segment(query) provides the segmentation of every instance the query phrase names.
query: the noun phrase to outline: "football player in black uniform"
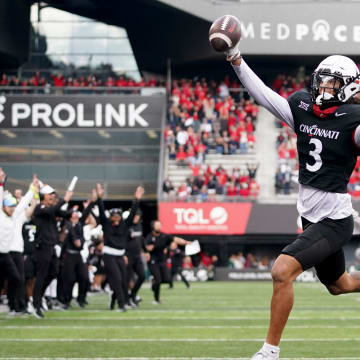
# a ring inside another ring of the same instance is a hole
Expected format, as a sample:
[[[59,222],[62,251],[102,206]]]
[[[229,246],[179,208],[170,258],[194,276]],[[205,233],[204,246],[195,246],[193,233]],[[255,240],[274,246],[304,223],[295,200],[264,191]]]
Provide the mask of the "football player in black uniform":
[[[127,272],[127,280],[129,290],[131,281],[134,277],[134,274],[136,274],[136,278],[135,282],[132,287],[129,297],[129,301],[133,304],[137,305],[137,294],[140,288],[145,280],[145,271],[141,253],[142,251],[143,239],[144,241],[142,223],[141,219],[142,213],[140,209],[138,209],[134,217],[133,222],[130,228],[126,251],[126,255],[128,259]]]
[[[87,264],[83,260],[81,253],[85,243],[84,232],[83,230],[86,220],[97,200],[97,193],[93,189],[92,202],[87,202],[83,214],[82,214],[75,210],[72,213],[69,220],[65,222],[65,230],[66,236],[62,250],[63,254],[63,260],[62,273],[64,297],[66,307],[69,307],[72,299],[73,286],[77,280],[79,287],[77,302],[80,307],[85,307],[87,290],[89,286],[89,277]]]
[[[105,272],[111,288],[114,293],[110,303],[110,310],[114,309],[116,299],[119,307],[117,311],[122,312],[126,311],[128,307],[128,301],[126,271],[127,259],[125,255],[126,247],[129,234],[129,229],[133,221],[133,219],[138,209],[140,200],[144,194],[144,190],[140,185],[135,192],[135,198],[132,205],[129,216],[124,221],[122,217],[122,210],[119,208],[110,209],[110,218],[106,216],[104,203],[102,199],[104,191],[100,183],[96,189],[98,198],[97,203],[99,210],[99,219],[103,229],[104,237],[103,257],[105,266]]]
[[[171,262],[171,274],[169,288],[173,288],[173,284],[174,280],[177,275],[180,275],[181,279],[189,290],[190,285],[189,283],[185,277],[182,272],[183,261],[185,256],[185,253],[183,249],[179,248],[179,247],[176,242],[172,242],[170,245],[169,250],[169,258]]]
[[[31,220],[23,224],[22,233],[24,241],[24,264],[25,286],[25,293],[27,305],[27,311],[32,314],[34,310],[32,301],[33,289],[35,281],[36,271],[36,262],[34,253],[35,251],[35,242],[34,244],[36,228]]]
[[[311,92],[301,90],[294,93],[286,100],[269,88],[258,78],[241,57],[238,44],[226,52],[227,57],[241,82],[258,103],[270,111],[273,115],[287,123],[297,133],[297,147],[299,159],[299,193],[297,207],[302,219],[303,231],[293,243],[285,247],[272,268],[273,290],[270,325],[265,343],[260,351],[253,356],[252,360],[279,359],[279,347],[280,339],[293,305],[293,282],[298,275],[314,266],[319,279],[327,288],[330,294],[336,295],[360,291],[360,273],[348,274],[345,270],[345,263],[343,245],[350,240],[353,230],[353,224],[351,197],[347,192],[347,184],[355,165],[360,146],[360,107],[354,104],[353,97],[359,90],[359,72],[355,62],[344,56],[336,55],[328,57],[321,62],[312,75]]]
[[[170,273],[166,263],[166,258],[167,248],[173,241],[179,245],[184,245],[191,244],[191,242],[178,237],[166,234],[161,232],[161,222],[158,220],[151,222],[152,232],[147,235],[144,242],[146,250],[150,253],[150,259],[148,262],[148,267],[153,277],[152,284],[152,289],[154,293],[154,299],[153,304],[156,305],[160,304],[160,287],[161,283],[170,283]]]

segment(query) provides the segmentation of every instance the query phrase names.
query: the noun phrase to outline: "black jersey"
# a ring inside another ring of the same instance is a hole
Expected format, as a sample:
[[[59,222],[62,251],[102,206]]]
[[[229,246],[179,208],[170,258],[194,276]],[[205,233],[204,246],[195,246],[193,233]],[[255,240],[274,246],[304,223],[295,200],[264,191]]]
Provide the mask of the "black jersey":
[[[25,223],[24,224],[22,230],[22,234],[24,242],[24,255],[29,255],[33,253],[35,248],[35,238],[36,226],[30,221]]]
[[[353,134],[355,129],[360,123],[360,105],[345,104],[322,110],[312,102],[310,93],[305,90],[301,90],[291,95],[288,100],[294,120],[294,129],[297,136],[297,147],[299,159],[299,182],[304,185],[308,185],[329,192],[346,193],[348,181],[355,166],[358,151],[353,142]]]
[[[141,222],[139,222],[139,223],[131,225],[127,244],[126,254],[129,256],[140,256],[143,242],[143,230]]]
[[[174,236],[162,233],[161,232],[158,236],[153,233],[149,233],[146,237],[144,242],[146,247],[146,245],[154,245],[154,249],[150,252],[151,260],[151,261],[156,262],[165,262],[166,258],[166,253],[165,255],[164,251],[173,240]]]

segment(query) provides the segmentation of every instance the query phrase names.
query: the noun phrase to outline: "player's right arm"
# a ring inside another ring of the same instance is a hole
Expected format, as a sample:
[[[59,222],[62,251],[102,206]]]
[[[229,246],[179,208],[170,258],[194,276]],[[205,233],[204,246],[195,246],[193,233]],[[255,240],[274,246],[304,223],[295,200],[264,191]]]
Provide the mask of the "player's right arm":
[[[239,79],[248,92],[256,101],[260,105],[264,107],[276,117],[284,122],[294,129],[294,121],[290,106],[287,100],[274,91],[263,83],[263,81],[255,74],[241,57],[237,57],[234,61],[228,55],[227,60],[231,62],[233,68]]]

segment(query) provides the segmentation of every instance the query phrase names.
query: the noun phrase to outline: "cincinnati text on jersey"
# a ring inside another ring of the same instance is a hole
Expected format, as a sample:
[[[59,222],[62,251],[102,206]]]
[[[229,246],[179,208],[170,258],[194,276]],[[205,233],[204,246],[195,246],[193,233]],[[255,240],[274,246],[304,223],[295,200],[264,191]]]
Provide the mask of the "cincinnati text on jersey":
[[[318,128],[318,126],[316,125],[309,126],[304,124],[301,124],[299,129],[301,132],[326,138],[333,139],[337,140],[340,133],[339,131],[335,131],[324,129]]]

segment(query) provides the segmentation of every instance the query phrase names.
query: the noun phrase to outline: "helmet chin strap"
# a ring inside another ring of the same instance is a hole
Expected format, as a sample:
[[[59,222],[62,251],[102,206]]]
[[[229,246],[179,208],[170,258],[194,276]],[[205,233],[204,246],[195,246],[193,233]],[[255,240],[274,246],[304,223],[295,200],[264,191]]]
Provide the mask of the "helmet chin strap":
[[[316,99],[316,104],[320,106],[321,105],[323,105],[323,101],[326,100],[330,100],[334,98],[334,96],[327,92],[323,92],[325,93],[318,95],[318,97]]]

